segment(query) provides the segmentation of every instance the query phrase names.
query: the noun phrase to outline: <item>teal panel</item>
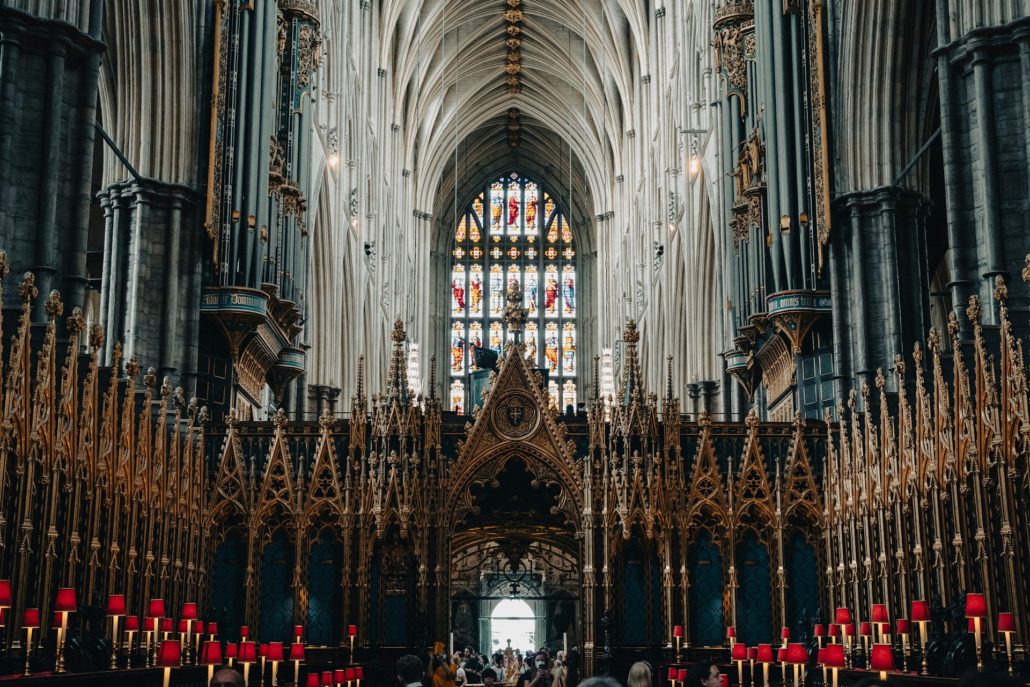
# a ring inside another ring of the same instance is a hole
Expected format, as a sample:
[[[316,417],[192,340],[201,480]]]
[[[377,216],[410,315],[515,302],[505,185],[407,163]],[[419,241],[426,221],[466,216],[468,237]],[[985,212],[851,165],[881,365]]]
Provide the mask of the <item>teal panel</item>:
[[[623,573],[623,616],[622,640],[623,644],[633,646],[642,645],[646,642],[647,614],[647,600],[645,582],[645,565],[642,553],[634,541],[626,546],[626,564]]]
[[[768,550],[753,531],[747,531],[738,546],[736,554],[739,586],[737,590],[737,640],[748,644],[770,643],[772,638],[770,569]]]
[[[688,560],[691,581],[690,594],[690,635],[692,646],[708,646],[721,645],[723,640],[723,614],[722,597],[723,587],[721,554],[707,532],[701,532],[689,549]]]
[[[323,531],[319,539],[312,545],[308,565],[308,588],[309,592],[307,622],[308,642],[318,645],[328,645],[337,644],[342,636],[340,619],[342,551],[341,544],[327,531]]]
[[[293,591],[290,585],[294,568],[293,549],[284,533],[280,531],[272,539],[262,552],[261,567],[260,615],[259,638],[260,642],[280,641],[287,643],[292,640],[293,614]]]
[[[387,595],[384,599],[383,609],[384,633],[384,644],[388,646],[398,646],[407,644],[408,617],[408,597],[400,595]]]
[[[803,631],[802,619],[809,620],[818,613],[820,606],[818,578],[818,566],[814,549],[800,533],[795,532],[787,543],[785,554],[786,561],[787,593],[787,621],[795,637]]]
[[[223,543],[215,550],[211,576],[211,611],[214,620],[218,623],[220,634],[226,641],[239,641],[239,628],[243,624],[245,600],[244,577],[246,562],[245,545],[236,532],[231,532]]]

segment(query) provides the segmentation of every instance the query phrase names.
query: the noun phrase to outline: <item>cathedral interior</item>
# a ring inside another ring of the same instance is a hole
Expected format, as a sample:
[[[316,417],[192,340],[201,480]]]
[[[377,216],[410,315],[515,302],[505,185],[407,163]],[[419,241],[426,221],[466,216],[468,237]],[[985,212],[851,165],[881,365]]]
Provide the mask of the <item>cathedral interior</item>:
[[[893,685],[952,687],[979,674],[996,686],[1030,681],[1030,389],[1024,348],[1030,336],[1030,4],[1021,0],[0,0],[0,673],[30,685],[303,685],[411,687],[397,660],[415,654],[427,686],[567,687],[604,675],[630,687],[695,687],[698,664],[741,687],[854,685],[879,675]],[[631,679],[638,661],[648,662],[645,682]]]

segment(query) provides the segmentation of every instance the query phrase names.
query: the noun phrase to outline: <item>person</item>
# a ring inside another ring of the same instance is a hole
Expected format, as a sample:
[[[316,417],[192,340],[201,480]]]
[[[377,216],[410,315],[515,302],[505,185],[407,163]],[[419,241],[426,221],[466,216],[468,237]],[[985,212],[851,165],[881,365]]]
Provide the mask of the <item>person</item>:
[[[621,687],[620,683],[616,680],[608,676],[594,676],[586,679],[580,682],[577,687]]]
[[[551,679],[551,673],[547,666],[547,654],[543,651],[539,651],[532,658],[533,662],[528,670],[523,672],[520,676],[518,681],[515,687],[550,687]]]
[[[482,683],[482,674],[483,666],[476,654],[471,654],[469,658],[465,661],[464,669],[466,680],[466,684],[472,685]]]
[[[558,651],[555,662],[552,669],[552,678],[551,687],[566,687],[568,672],[566,662],[566,651]]]
[[[209,687],[246,687],[243,677],[239,672],[232,668],[226,667],[222,667],[213,674]]]
[[[690,669],[682,687],[721,687],[721,673],[717,664],[709,661],[703,661],[693,665]]]
[[[397,674],[399,684],[403,687],[422,687],[425,676],[422,661],[416,655],[408,654],[400,657],[397,662]]]
[[[482,673],[482,682],[485,687],[495,687],[497,684],[498,674],[493,667],[486,667]]]
[[[455,687],[456,672],[442,657],[436,656],[433,661],[433,666],[432,683],[433,687]]]
[[[627,680],[627,687],[652,687],[652,671],[649,663],[641,661],[633,664],[630,669]]]

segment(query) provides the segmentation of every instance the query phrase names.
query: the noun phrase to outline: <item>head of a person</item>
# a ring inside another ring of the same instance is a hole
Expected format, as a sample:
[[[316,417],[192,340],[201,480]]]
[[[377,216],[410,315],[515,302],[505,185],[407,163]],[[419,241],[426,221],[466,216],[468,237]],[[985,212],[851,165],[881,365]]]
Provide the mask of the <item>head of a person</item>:
[[[683,687],[721,687],[721,674],[717,664],[708,661],[704,661],[693,665],[689,671]]]
[[[542,650],[536,653],[534,657],[534,667],[538,670],[546,668],[548,664],[548,655],[546,651]]]
[[[214,672],[209,687],[246,687],[242,674],[232,668],[227,667],[223,667]]]
[[[620,683],[614,678],[607,676],[597,676],[588,678],[580,682],[576,687],[621,687]]]
[[[422,661],[415,655],[408,654],[400,657],[397,662],[397,670],[398,680],[401,685],[405,685],[422,682],[424,674]],[[434,661],[434,666],[440,662],[437,657]]]
[[[627,681],[627,687],[651,687],[652,681],[652,673],[650,664],[641,661],[633,664],[629,671]]]
[[[496,672],[493,668],[489,668],[484,669],[482,673],[482,680],[485,687],[492,687],[496,682],[498,677]]]
[[[567,662],[567,655],[565,651],[561,650],[559,651],[558,651],[556,656],[557,660],[562,662],[563,664]]]

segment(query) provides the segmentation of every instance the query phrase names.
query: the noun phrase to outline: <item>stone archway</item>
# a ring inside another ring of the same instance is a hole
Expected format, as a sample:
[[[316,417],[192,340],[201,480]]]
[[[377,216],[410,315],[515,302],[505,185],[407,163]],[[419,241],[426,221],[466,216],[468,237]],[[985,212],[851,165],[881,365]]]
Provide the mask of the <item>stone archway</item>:
[[[524,599],[534,608],[536,644],[562,649],[563,639],[575,644],[581,636],[582,616],[583,555],[581,534],[584,493],[580,468],[537,376],[521,354],[520,345],[510,344],[491,380],[491,386],[451,470],[443,517],[445,529],[440,552],[451,567],[445,608],[439,617],[448,619],[448,632],[455,632],[456,647],[471,639],[481,652],[496,648],[483,636],[490,611],[502,599]]]

